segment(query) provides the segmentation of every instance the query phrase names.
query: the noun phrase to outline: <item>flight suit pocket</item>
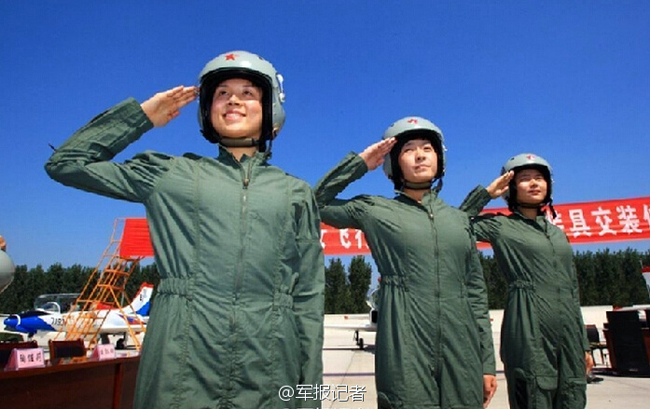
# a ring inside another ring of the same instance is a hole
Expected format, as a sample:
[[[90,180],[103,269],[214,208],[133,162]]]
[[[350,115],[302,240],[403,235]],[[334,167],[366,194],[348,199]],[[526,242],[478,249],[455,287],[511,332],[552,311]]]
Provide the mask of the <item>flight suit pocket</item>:
[[[584,408],[586,405],[586,377],[581,377],[579,378],[569,378],[563,386],[561,394],[562,394],[563,407],[572,408]]]

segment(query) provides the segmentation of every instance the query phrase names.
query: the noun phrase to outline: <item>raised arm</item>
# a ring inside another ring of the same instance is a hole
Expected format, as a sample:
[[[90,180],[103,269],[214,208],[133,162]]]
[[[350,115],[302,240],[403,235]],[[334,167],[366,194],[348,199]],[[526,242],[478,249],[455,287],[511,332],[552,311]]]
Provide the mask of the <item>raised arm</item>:
[[[470,216],[472,227],[478,241],[487,242],[491,242],[498,237],[500,229],[500,215],[489,214],[479,215],[482,210],[491,200],[500,196],[508,190],[509,183],[513,176],[513,172],[507,172],[498,177],[486,188],[479,186],[472,190],[466,197],[459,208]]]
[[[360,228],[359,220],[361,219],[366,202],[360,198],[349,200],[335,199],[349,184],[360,178],[369,171],[375,169],[383,163],[385,157],[395,143],[395,139],[391,138],[368,146],[361,154],[350,153],[324,176],[315,186],[314,193],[323,222],[338,228]]]
[[[515,172],[509,171],[498,177],[486,188],[479,185],[470,192],[463,201],[459,208],[461,210],[472,216],[478,215],[481,211],[491,200],[501,196],[508,190],[510,182]]]
[[[141,105],[131,97],[96,117],[76,132],[53,153],[44,167],[51,178],[65,185],[119,199],[138,202],[143,201],[154,184],[157,177],[167,170],[170,160],[169,156],[151,153],[139,155],[123,164],[110,162],[116,155],[155,126],[163,126],[178,115],[178,110],[194,98],[195,87],[179,87],[157,94]]]

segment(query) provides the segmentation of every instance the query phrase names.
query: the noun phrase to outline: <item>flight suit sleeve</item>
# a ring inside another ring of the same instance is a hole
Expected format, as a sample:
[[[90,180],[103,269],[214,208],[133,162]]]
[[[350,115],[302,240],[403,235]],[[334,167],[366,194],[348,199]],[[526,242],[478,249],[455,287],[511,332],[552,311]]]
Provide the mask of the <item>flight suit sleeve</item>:
[[[490,214],[478,215],[482,210],[492,199],[486,189],[481,186],[477,186],[474,190],[472,190],[464,200],[459,208],[463,212],[467,213],[470,217],[473,231],[477,240],[483,242],[492,242],[498,238],[500,229],[500,219],[501,215]]]
[[[468,194],[460,205],[459,209],[464,212],[471,216],[477,216],[481,211],[492,199],[488,192],[483,186],[480,185],[475,188]]]
[[[298,261],[298,278],[292,292],[293,298],[293,308],[297,323],[299,333],[301,349],[299,356],[301,361],[301,372],[300,383],[314,386],[322,384],[323,367],[322,360],[324,305],[324,264],[323,251],[320,242],[320,221],[316,202],[309,187],[305,184],[301,190],[299,202],[295,204],[295,221],[297,228],[296,240],[299,254]]]
[[[154,187],[158,177],[166,171],[170,165],[170,156],[153,153],[143,153],[121,164],[110,162],[115,156],[153,127],[153,125],[136,100],[129,98],[94,118],[87,124],[76,132],[52,154],[45,166],[46,171],[51,178],[65,185],[110,197],[135,202],[143,202]]]
[[[487,287],[485,281],[474,237],[470,234],[472,242],[472,246],[468,268],[468,276],[467,280],[468,296],[474,315],[478,325],[483,367],[483,374],[496,374],[496,369],[495,356],[489,312]]]
[[[355,153],[349,153],[346,157],[327,173],[316,185],[314,189],[314,193],[323,222],[337,228],[361,228],[359,221],[363,212],[363,207],[364,201],[355,199],[347,200],[336,199],[336,196],[340,193],[351,183],[360,178],[369,171],[363,159]]]

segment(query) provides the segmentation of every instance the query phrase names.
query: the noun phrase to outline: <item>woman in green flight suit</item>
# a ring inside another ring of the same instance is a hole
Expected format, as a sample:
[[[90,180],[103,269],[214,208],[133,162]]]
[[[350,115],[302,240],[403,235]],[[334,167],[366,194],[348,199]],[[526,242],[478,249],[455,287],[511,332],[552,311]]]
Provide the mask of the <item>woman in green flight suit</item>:
[[[271,64],[259,56],[240,50],[220,55],[208,63],[200,74],[200,89],[182,86],[157,94],[141,104],[130,98],[93,119],[56,150],[45,167],[50,177],[64,184],[114,198],[145,204],[160,282],[145,337],[137,381],[135,408],[286,408],[319,406],[319,400],[280,399],[280,388],[322,384],[322,353],[324,272],[319,215],[310,185],[269,164],[270,143],[284,124],[282,80]],[[180,157],[147,151],[123,163],[111,162],[112,158],[152,128],[163,126],[178,115],[180,110],[199,95],[199,121],[204,138],[219,145],[218,158],[186,154]]]
[[[502,168],[502,176],[498,178],[486,189],[479,188],[471,192],[460,208],[475,216],[493,198],[503,195],[512,214],[486,214],[474,217],[472,221],[478,240],[490,242],[497,262],[509,285],[508,295],[502,324],[501,357],[505,368],[510,406],[514,409],[534,408],[580,409],[586,406],[586,372],[593,366],[580,308],[577,279],[571,247],[564,232],[547,220],[543,211],[546,204],[553,215],[551,166],[542,157],[527,153],[511,157]]]
[[[357,228],[363,231],[381,275],[375,362],[376,382],[379,408],[480,408],[489,402],[496,388],[494,354],[488,311],[486,288],[473,236],[467,215],[445,204],[438,196],[441,184],[432,189],[433,182],[443,177],[445,164],[443,134],[434,124],[421,117],[407,117],[396,122],[387,129],[382,142],[371,145],[359,155],[349,154],[319,181],[315,189],[316,198],[324,222],[338,228]],[[365,195],[346,200],[335,199],[348,185],[383,163],[387,175],[393,182],[398,194],[394,199]]]

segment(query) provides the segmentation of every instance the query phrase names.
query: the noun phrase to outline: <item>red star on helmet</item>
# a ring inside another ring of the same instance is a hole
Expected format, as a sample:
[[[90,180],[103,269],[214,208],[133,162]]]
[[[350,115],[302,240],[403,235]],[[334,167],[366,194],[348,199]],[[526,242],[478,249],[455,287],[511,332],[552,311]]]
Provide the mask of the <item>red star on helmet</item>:
[[[236,55],[232,53],[231,54],[227,54],[225,57],[226,62],[227,61],[230,60],[234,61],[236,57]]]
[[[412,123],[417,124],[418,122],[418,120],[414,118],[409,118],[411,119],[407,120],[407,123]]]
[[[529,160],[531,160],[535,159],[535,156],[530,154],[525,157]]]

